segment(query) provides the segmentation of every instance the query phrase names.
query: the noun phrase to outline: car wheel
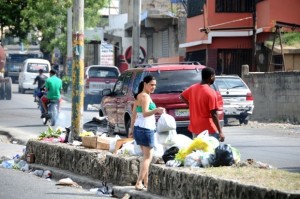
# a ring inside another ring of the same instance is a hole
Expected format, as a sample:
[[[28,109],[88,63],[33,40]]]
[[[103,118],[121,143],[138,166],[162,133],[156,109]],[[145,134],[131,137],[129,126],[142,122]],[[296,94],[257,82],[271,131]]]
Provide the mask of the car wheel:
[[[226,117],[224,117],[224,125],[227,126],[228,124],[228,118]]]
[[[3,82],[1,83],[0,81],[0,100],[3,100],[5,97],[5,82]]]
[[[5,82],[5,96],[6,100],[11,100],[12,96],[12,88],[11,87],[12,83],[10,78],[9,81]]]

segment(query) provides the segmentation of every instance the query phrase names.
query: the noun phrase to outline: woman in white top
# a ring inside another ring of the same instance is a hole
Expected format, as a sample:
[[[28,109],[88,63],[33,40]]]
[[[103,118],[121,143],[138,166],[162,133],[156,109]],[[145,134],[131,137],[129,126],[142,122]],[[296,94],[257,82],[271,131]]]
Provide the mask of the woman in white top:
[[[136,100],[135,101],[133,109],[133,113],[129,135],[130,137],[134,137],[136,143],[140,146],[143,153],[143,160],[140,166],[140,171],[135,187],[136,190],[142,190],[148,187],[148,177],[149,167],[153,157],[154,138],[154,134],[156,126],[155,114],[161,114],[166,110],[161,107],[156,107],[151,98],[149,93],[153,93],[156,87],[156,81],[154,77],[150,75],[144,77],[143,81],[139,84],[138,93],[134,96]]]

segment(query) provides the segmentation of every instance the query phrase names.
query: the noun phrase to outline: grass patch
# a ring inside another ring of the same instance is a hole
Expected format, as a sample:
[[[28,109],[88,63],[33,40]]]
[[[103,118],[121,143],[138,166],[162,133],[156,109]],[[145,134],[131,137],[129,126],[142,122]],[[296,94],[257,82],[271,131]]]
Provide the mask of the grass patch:
[[[212,168],[199,169],[199,171],[193,170],[200,174],[222,179],[229,180],[243,184],[261,187],[264,188],[278,190],[288,192],[300,192],[300,173],[296,173],[288,172],[283,170],[275,169],[266,169],[250,167],[210,167]]]

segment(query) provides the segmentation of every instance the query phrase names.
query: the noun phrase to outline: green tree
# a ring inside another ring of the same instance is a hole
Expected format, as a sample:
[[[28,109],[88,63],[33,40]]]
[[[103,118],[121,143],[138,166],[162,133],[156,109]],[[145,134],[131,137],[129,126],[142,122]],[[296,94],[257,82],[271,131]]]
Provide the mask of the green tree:
[[[27,19],[26,19],[21,15],[21,11],[25,8],[27,4],[27,0],[1,0],[0,3],[0,21],[1,33],[1,37],[3,37],[4,33],[4,27],[5,28],[9,30],[5,32],[6,37],[12,36],[10,37],[18,37],[22,40],[26,39],[28,31],[29,31],[29,24]],[[21,22],[23,23],[23,27],[21,29]]]
[[[27,22],[25,21],[30,21],[30,26],[31,30],[36,31],[40,31],[42,34],[41,49],[45,52],[52,52],[55,47],[59,48],[62,54],[66,54],[67,38],[66,40],[67,26],[67,9],[71,7],[73,2],[72,0],[27,0],[27,5],[21,13],[23,18],[27,20],[22,21],[22,27],[27,27]],[[110,0],[85,0],[85,7],[84,11],[85,27],[94,27],[100,23],[101,17],[98,13],[99,10],[108,4]]]

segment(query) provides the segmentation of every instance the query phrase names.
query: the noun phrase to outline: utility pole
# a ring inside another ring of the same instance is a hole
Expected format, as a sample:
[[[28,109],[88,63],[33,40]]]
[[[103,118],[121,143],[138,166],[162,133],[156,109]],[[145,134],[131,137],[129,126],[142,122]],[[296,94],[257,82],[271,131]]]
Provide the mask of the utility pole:
[[[83,121],[82,123],[83,110],[83,106],[84,82],[83,84],[84,76],[84,13],[84,0],[73,0],[73,19],[74,17],[73,24],[73,53],[72,76],[72,106],[71,135],[69,141],[72,142],[82,131]]]
[[[132,42],[133,40],[132,47],[132,52],[131,63],[132,67],[137,66],[135,65],[139,64],[140,40],[140,22],[141,4],[141,0],[133,0],[133,21],[132,38]]]
[[[256,72],[256,49],[257,33],[257,25],[256,8],[256,0],[253,0],[253,10],[252,14],[253,22],[253,49],[252,66],[252,72]]]
[[[67,68],[65,72],[68,72],[66,73],[69,77],[72,73],[72,8],[68,8],[67,13]]]

